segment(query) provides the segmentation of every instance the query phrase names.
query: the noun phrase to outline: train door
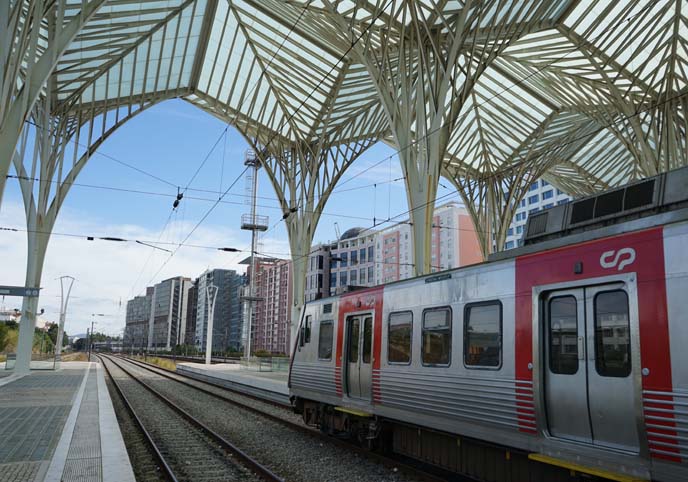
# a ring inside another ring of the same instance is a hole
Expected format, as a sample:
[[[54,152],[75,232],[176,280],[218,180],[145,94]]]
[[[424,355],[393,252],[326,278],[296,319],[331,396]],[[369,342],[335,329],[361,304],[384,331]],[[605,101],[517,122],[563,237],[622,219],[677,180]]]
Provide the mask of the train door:
[[[631,355],[631,316],[625,282],[549,292],[543,301],[544,327],[544,391],[547,422],[550,434],[555,437],[635,452],[640,451],[635,409],[636,390],[634,372],[639,368],[633,365]]]
[[[365,314],[346,317],[346,345],[347,373],[346,378],[347,393],[349,397],[367,399],[371,399],[372,367],[372,348],[373,318],[371,314]]]

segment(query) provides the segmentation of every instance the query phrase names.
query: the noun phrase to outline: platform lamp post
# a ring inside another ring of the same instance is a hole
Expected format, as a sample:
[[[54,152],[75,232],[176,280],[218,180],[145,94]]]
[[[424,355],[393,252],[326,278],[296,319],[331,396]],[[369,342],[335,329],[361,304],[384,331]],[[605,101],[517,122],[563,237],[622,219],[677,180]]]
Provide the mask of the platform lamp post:
[[[67,307],[71,291],[75,278],[71,276],[63,276],[59,278],[61,287],[61,302],[59,323],[57,337],[55,345],[55,369],[59,369],[59,364],[61,361],[62,346],[64,330],[66,319],[66,315]]]
[[[215,303],[218,290],[218,287],[213,284],[209,284],[206,289],[206,295],[208,310],[208,324],[206,342],[206,350],[205,365],[211,365],[212,340],[213,331],[214,313]]]

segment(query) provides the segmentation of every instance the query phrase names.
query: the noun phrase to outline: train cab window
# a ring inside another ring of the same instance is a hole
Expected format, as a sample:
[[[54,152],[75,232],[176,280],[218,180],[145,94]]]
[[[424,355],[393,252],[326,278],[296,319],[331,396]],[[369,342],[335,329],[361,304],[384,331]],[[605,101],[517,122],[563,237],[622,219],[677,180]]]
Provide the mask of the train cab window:
[[[425,365],[436,365],[449,366],[451,358],[451,309],[447,307],[424,310],[423,315],[422,344],[422,363]]]
[[[311,338],[311,336],[312,316],[308,315],[306,318],[305,325],[305,333],[304,331],[305,339],[305,343],[309,343]]]
[[[502,314],[502,306],[499,300],[479,303],[467,304],[464,310],[464,364],[468,367],[500,368],[501,364]]]
[[[318,359],[323,360],[331,360],[332,356],[333,338],[333,321],[331,320],[320,322],[320,327],[318,345]]]
[[[413,315],[410,311],[390,313],[388,324],[388,362],[393,363],[408,364],[411,360],[411,347],[412,333]]]
[[[628,296],[624,290],[599,292],[594,299],[595,347],[595,358],[596,370],[599,375],[609,377],[627,377],[631,372],[630,328],[629,321]]]
[[[300,346],[305,346],[303,345],[310,342],[311,334],[311,323],[312,317],[311,315],[307,315],[301,330],[300,342]]]
[[[578,335],[577,302],[575,296],[559,296],[550,299],[548,305],[549,341],[549,364],[551,373],[571,375],[577,373],[579,367],[578,354]]]

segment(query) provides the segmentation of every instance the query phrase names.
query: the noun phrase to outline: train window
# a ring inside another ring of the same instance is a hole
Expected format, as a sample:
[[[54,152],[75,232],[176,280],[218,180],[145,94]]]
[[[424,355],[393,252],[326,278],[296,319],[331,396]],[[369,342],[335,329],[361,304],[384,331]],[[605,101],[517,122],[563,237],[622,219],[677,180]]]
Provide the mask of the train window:
[[[364,319],[363,334],[363,342],[362,363],[371,363],[372,343],[372,317],[367,317]]]
[[[631,374],[631,364],[630,333],[628,299],[626,292],[621,290],[599,292],[594,299],[595,346],[596,360],[596,369],[600,376],[615,377],[625,377]]]
[[[464,309],[464,364],[468,367],[500,368],[501,364],[502,314],[502,306],[500,301],[491,301],[478,303],[467,304]]]
[[[348,348],[348,362],[353,363],[358,363],[358,359],[359,357],[358,352],[359,346],[360,324],[360,317],[350,317],[348,323]]]
[[[388,324],[388,362],[393,363],[408,364],[411,360],[411,349],[412,331],[413,315],[411,311],[390,313]]]
[[[332,319],[327,321],[322,321],[320,324],[318,347],[318,358],[321,360],[331,360],[332,356],[333,336],[333,323]]]
[[[424,310],[423,315],[422,346],[422,363],[425,365],[440,365],[449,366],[451,358],[451,309],[447,307]]]
[[[548,306],[549,340],[549,365],[551,373],[571,375],[577,373],[579,365],[578,356],[578,338],[577,301],[574,296],[560,296],[550,299]]]

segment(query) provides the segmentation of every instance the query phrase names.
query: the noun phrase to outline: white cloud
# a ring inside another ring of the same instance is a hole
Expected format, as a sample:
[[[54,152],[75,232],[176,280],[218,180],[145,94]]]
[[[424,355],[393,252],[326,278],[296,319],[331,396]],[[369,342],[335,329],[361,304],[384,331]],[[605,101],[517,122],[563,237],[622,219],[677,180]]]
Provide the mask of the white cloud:
[[[143,292],[149,282],[153,284],[169,277],[180,275],[195,278],[208,268],[223,268],[244,271],[245,267],[237,263],[249,253],[231,253],[210,249],[182,247],[157,275],[155,274],[169,257],[169,253],[131,242],[123,243],[53,235],[49,245],[42,280],[42,288],[39,307],[45,309],[45,318],[56,321],[59,317],[60,301],[60,276],[69,275],[76,278],[68,309],[66,331],[71,334],[84,333],[90,325],[93,313],[104,313],[107,317],[96,317],[97,329],[113,335],[124,328],[127,299]],[[131,224],[111,224],[80,212],[67,210],[60,214],[54,232],[101,236],[112,236],[156,242],[160,233],[142,226]],[[26,232],[0,231],[0,284],[24,286],[26,261]],[[247,250],[250,245],[244,232],[215,225],[201,225],[185,244],[212,247],[233,247]],[[24,227],[25,223],[22,205],[6,201],[0,212],[0,226]],[[196,222],[171,223],[163,239],[177,242],[190,231]],[[265,242],[264,251],[289,253],[287,240],[268,238]],[[21,298],[5,298],[4,305],[9,309],[21,307]],[[175,246],[163,246],[173,252]]]

